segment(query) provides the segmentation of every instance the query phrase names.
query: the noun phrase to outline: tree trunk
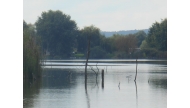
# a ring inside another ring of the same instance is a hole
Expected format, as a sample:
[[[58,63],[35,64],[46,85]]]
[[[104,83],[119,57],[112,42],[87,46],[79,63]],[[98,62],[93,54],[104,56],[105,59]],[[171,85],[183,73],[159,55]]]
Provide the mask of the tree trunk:
[[[137,71],[137,61],[138,57],[136,60],[136,71],[135,80],[134,80],[136,83]]]
[[[87,69],[88,61],[90,53],[90,39],[89,37],[88,44],[88,48],[86,61],[85,68],[85,89],[87,89]]]

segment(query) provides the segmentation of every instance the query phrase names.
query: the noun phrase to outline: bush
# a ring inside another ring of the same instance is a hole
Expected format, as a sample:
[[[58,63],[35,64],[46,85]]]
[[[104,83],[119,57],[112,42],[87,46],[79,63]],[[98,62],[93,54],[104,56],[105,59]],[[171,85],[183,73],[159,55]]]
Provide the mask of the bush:
[[[167,51],[159,51],[153,48],[145,48],[141,50],[141,55],[142,53],[141,57],[155,58],[165,58],[163,59],[167,58]]]
[[[24,29],[23,34],[23,78],[26,79],[32,79],[33,77],[32,73],[37,78],[41,77],[41,73],[40,58],[41,58],[40,53],[40,49],[39,45],[35,44],[37,43],[36,37],[34,32],[27,29]]]

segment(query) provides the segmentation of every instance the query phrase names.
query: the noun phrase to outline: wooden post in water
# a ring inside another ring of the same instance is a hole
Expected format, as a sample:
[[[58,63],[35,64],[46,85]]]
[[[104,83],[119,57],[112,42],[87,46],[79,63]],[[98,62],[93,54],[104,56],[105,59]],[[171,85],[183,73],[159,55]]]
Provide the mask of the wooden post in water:
[[[104,70],[102,68],[102,88],[104,88]]]

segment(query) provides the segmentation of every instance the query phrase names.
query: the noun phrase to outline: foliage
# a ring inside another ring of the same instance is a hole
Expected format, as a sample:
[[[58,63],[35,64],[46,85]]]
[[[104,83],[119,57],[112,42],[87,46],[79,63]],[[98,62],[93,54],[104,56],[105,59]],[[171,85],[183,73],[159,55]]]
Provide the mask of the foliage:
[[[43,53],[49,55],[50,54],[49,59],[60,59],[74,57],[80,58],[82,57],[86,57],[86,55],[88,44],[89,39],[91,43],[90,47],[91,49],[90,58],[98,59],[103,58],[136,58],[137,56],[142,58],[145,57],[167,57],[167,19],[162,20],[161,23],[156,22],[152,24],[147,35],[146,33],[147,29],[142,31],[136,30],[131,34],[122,34],[124,35],[114,34],[113,36],[107,37],[101,34],[101,30],[93,25],[85,27],[81,29],[78,29],[77,25],[73,19],[72,21],[70,16],[65,14],[58,10],[56,11],[50,10],[46,12],[42,12],[41,16],[36,21],[35,25],[26,24],[26,22],[23,22],[23,27],[30,31],[30,35],[32,35],[41,40],[41,49]],[[34,43],[40,44],[39,40]],[[39,37],[35,36],[36,32]],[[126,32],[124,31],[120,31],[121,33]],[[118,31],[113,33],[119,33]]]
[[[167,19],[165,19],[161,21],[161,23],[156,22],[149,28],[149,32],[147,37],[146,40],[147,43],[150,48],[154,48],[160,51],[167,51]]]
[[[111,37],[106,38],[105,36],[102,36],[101,40],[100,47],[109,54],[109,58],[113,53],[114,52],[116,51],[115,43],[115,40],[113,36]]]
[[[77,27],[75,21],[71,20],[71,17],[68,15],[64,14],[60,11],[59,10],[55,11],[50,10],[47,12],[42,12],[41,17],[39,17],[36,23],[35,22],[37,33],[40,37],[41,36],[44,53],[46,50],[49,51],[51,56],[55,56],[56,55],[61,56],[66,55],[68,58],[71,53],[73,49],[73,46],[75,46],[75,39],[77,31]]]
[[[32,72],[35,76],[36,77],[41,77],[41,70],[40,61],[41,57],[40,54],[40,50],[38,49],[40,49],[39,45],[37,45],[38,38],[37,37],[34,30],[33,25],[29,24],[27,24],[24,20],[23,23],[23,75],[24,79],[32,79],[33,77]]]
[[[77,38],[78,44],[78,51],[83,53],[86,54],[87,48],[87,43],[90,38],[91,44],[90,48],[91,46],[91,48],[97,46],[101,45],[100,44],[101,38],[101,36],[99,28],[96,27],[92,25],[90,26],[84,27],[81,31],[80,29],[80,33]]]
[[[137,39],[137,46],[140,47],[140,44],[141,46],[143,39],[144,41],[146,37],[146,33],[144,31],[140,31],[134,34]]]
[[[91,48],[91,51],[90,58],[94,58],[95,59],[96,58],[101,59],[106,58],[106,51],[104,50],[99,46],[94,46],[96,47]]]
[[[125,54],[131,54],[135,49],[136,47],[137,49],[137,40],[135,36],[131,34],[130,34],[126,36],[116,36],[118,37],[114,36],[116,37],[115,42],[116,47],[118,50],[119,51],[123,51],[127,53]]]
[[[148,44],[147,44],[146,40],[143,40],[140,46],[141,49],[149,48]]]
[[[161,23],[156,22],[152,24],[152,25],[149,29],[149,31],[147,36],[145,40],[143,40],[141,45],[140,46],[141,50],[140,54],[141,52],[141,57],[156,58],[167,58],[167,19],[165,19],[161,21]]]
[[[114,54],[112,58],[117,59],[122,59],[120,58],[124,59],[122,58],[127,58],[127,56],[126,52],[122,51],[117,51],[115,52],[114,53]]]
[[[167,52],[165,51],[158,51],[157,49],[153,48],[146,48],[142,49],[141,53],[144,55],[140,57],[147,58],[167,58]]]

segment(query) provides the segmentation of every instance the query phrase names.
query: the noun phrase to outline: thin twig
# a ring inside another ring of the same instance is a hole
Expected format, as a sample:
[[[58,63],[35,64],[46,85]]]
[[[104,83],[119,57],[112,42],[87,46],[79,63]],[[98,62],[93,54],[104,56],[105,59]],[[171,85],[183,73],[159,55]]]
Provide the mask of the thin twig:
[[[89,66],[93,72],[97,75],[98,73],[94,70],[92,66]]]
[[[96,65],[96,66],[98,70],[99,73],[99,68],[97,67],[98,61]]]

